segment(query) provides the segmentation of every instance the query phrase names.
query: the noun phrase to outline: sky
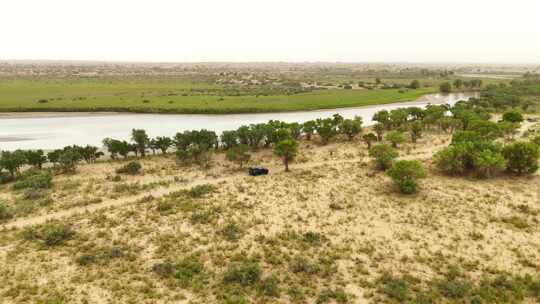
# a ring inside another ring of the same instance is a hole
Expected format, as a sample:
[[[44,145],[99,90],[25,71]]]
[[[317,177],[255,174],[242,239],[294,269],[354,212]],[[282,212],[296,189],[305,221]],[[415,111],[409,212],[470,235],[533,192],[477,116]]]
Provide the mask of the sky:
[[[239,62],[252,61],[325,62],[425,62],[540,63],[540,0],[455,0],[451,1],[433,0],[334,0],[330,1],[306,0],[49,0],[1,0],[0,5],[0,60],[27,59],[168,62],[209,62],[216,61]]]

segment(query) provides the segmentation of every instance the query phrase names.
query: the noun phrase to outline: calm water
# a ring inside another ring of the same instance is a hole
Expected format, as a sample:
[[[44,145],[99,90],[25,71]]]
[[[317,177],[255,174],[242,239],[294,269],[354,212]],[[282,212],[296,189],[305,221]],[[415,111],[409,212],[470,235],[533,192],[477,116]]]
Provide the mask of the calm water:
[[[200,114],[113,114],[87,113],[73,114],[29,118],[25,117],[0,118],[0,150],[31,149],[54,149],[74,144],[102,146],[101,142],[104,137],[129,140],[132,128],[145,129],[151,137],[158,136],[171,136],[180,131],[205,128],[219,133],[225,130],[237,129],[241,125],[266,122],[271,119],[289,122],[302,122],[313,119],[327,117],[337,113],[347,118],[357,115],[362,117],[365,125],[373,124],[371,119],[374,113],[383,109],[390,110],[402,107],[415,106],[423,107],[428,104],[453,104],[460,100],[468,100],[475,93],[457,93],[445,95],[437,94],[427,95],[416,101],[383,105],[323,110],[282,113],[206,115]]]

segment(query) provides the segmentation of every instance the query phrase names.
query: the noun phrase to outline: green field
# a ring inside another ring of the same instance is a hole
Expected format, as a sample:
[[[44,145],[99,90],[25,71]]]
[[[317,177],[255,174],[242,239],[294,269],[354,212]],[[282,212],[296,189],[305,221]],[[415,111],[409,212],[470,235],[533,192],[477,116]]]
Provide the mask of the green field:
[[[433,87],[414,90],[383,89],[367,90],[345,90],[341,89],[323,90],[287,95],[254,95],[243,93],[232,96],[227,88],[217,84],[189,82],[184,80],[84,80],[0,80],[0,112],[60,111],[105,111],[159,113],[245,113],[293,111],[371,105],[414,100],[425,94],[433,93],[438,90]]]

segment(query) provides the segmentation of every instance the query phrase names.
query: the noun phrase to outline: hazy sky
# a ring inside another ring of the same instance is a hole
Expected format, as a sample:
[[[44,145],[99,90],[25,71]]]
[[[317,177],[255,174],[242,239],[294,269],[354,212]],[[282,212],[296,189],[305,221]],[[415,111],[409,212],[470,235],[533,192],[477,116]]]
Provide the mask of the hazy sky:
[[[352,61],[402,61],[425,62],[431,61],[472,62],[540,62],[540,0],[450,0],[334,0],[330,1],[302,0],[48,0],[1,0],[0,5],[0,59],[48,59],[130,61]]]

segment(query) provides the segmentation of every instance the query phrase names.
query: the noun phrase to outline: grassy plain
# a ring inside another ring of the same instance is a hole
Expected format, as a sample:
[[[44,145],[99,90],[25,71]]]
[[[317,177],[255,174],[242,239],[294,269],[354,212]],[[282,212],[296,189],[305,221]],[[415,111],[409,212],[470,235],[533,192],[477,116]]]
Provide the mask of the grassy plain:
[[[130,112],[181,113],[239,113],[293,111],[371,105],[414,100],[425,94],[436,92],[436,88],[424,88],[415,90],[385,89],[369,90],[365,89],[359,90],[329,89],[286,95],[254,95],[226,96],[222,85],[170,80],[55,80],[0,80],[0,111],[6,112],[37,111],[107,111]]]

